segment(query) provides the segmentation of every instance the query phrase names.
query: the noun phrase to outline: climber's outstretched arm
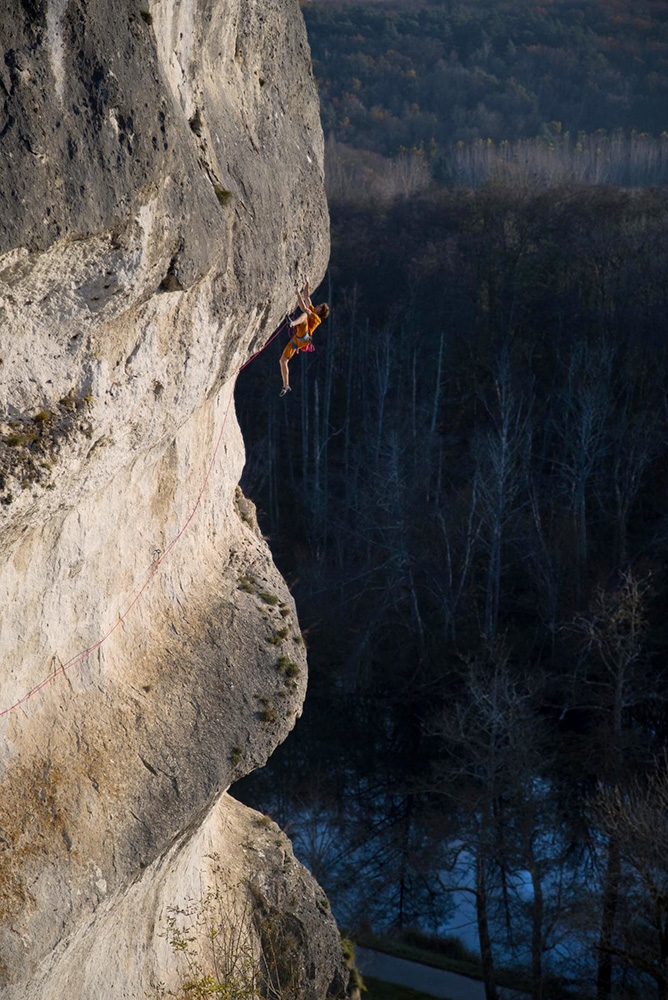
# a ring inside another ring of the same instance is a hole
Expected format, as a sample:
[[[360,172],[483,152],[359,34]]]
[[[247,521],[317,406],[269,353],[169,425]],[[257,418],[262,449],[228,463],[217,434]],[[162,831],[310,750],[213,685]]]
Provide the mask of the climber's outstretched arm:
[[[307,279],[303,291],[301,292],[297,289],[297,296],[299,307],[306,313],[311,313],[313,310],[313,306],[309,294],[309,284]]]

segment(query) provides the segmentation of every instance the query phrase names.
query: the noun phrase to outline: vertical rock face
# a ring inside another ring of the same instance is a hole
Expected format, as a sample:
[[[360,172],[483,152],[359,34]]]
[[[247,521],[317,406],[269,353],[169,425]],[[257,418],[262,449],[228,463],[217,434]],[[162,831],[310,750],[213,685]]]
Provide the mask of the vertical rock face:
[[[296,0],[5,0],[0,28],[0,631],[0,996],[15,999],[150,997],[161,981],[177,991],[183,971],[164,934],[173,908],[196,909],[212,879],[221,878],[228,912],[242,914],[259,967],[267,964],[261,928],[284,921],[293,928],[295,989],[312,998],[345,991],[337,931],[318,887],[293,859],[288,843],[223,793],[232,781],[265,761],[301,712],[307,666],[292,601],[237,485],[244,457],[232,399],[234,374],[292,308],[296,282],[321,280],[328,254],[328,226],[322,179],[322,141],[308,47]]]

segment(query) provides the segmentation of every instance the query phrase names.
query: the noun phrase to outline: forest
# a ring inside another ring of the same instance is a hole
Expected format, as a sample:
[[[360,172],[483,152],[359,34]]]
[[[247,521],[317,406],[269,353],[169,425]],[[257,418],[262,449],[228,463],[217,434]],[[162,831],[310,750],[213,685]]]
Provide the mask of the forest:
[[[334,98],[356,55],[377,61],[391,33],[396,54],[414,58],[417,76],[455,58],[463,79],[494,59],[494,79],[528,86],[531,49],[552,46],[573,68],[561,83],[544,51],[536,117],[525,128],[509,110],[489,147],[546,149],[545,118],[563,122],[562,135],[575,128],[611,129],[595,141],[617,165],[630,149],[660,150],[668,108],[646,84],[650,72],[668,81],[667,5],[589,4],[318,4],[304,6],[316,68],[339,65],[321,84],[332,232],[331,268],[314,301],[328,300],[332,314],[315,335],[316,351],[292,359],[292,395],[278,399],[280,339],[238,379],[237,405],[248,452],[242,487],[257,502],[260,522],[294,594],[309,648],[310,682],[303,718],[267,766],[233,789],[289,829],[298,854],[325,887],[339,922],[350,930],[443,932],[468,900],[488,1000],[495,1000],[502,966],[521,965],[531,997],[668,998],[668,677],[665,670],[668,636],[668,187],[655,183],[601,183],[600,175],[517,169],[471,181],[434,166],[457,136],[453,109],[470,98],[444,79],[434,90],[452,116],[433,106],[443,130],[392,146],[390,130],[346,133]],[[376,66],[356,89],[365,108],[398,85],[390,70]],[[554,125],[551,142],[566,166],[589,148],[563,139]],[[616,119],[610,112],[613,79],[626,96]],[[598,87],[585,94],[576,72],[587,65]],[[623,129],[654,129],[641,141]],[[577,116],[570,95],[579,90],[583,102]],[[481,133],[463,137],[473,151]],[[398,121],[412,112],[397,104]]]
[[[568,133],[623,130],[658,134],[665,130],[668,95],[668,3],[664,0],[509,0],[442,0],[402,2],[339,3],[316,0],[302,4],[320,93],[323,130],[343,143],[391,156],[403,148],[421,147],[446,158],[450,144],[478,139],[499,141],[548,135],[557,127]]]

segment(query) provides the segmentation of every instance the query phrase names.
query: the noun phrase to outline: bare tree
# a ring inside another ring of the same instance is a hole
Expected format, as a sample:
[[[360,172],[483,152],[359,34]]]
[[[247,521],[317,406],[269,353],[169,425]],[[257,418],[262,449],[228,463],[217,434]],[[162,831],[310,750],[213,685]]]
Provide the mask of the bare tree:
[[[487,550],[487,567],[485,589],[484,633],[489,640],[493,640],[497,632],[503,567],[502,550],[507,535],[508,525],[524,501],[523,492],[530,441],[529,430],[529,404],[514,387],[510,357],[508,351],[503,351],[494,372],[492,397],[483,400],[489,419],[488,426],[476,443],[476,480],[478,484]]]
[[[434,791],[447,797],[457,810],[458,819],[456,840],[451,850],[451,869],[456,870],[464,853],[473,860],[473,884],[455,884],[453,890],[470,892],[474,896],[486,999],[496,1000],[497,996],[491,917],[500,894],[507,892],[505,882],[512,866],[510,849],[512,801],[517,791],[517,782],[537,765],[531,745],[536,722],[530,689],[513,679],[509,665],[507,648],[498,641],[488,646],[485,654],[466,663],[464,693],[452,708],[445,710],[435,724],[434,732],[441,736],[443,752],[434,769]],[[540,903],[537,899],[535,913],[540,920]],[[539,957],[535,964],[540,983]]]
[[[498,639],[465,665],[463,693],[453,706],[444,710],[433,728],[442,740],[442,753],[434,768],[435,792],[446,797],[456,810],[456,831],[450,849],[450,865],[453,875],[462,867],[462,859],[468,859],[472,876],[470,882],[452,881],[451,889],[474,896],[483,969],[488,998],[496,996],[494,949],[502,943],[518,955],[530,954],[532,1000],[543,1000],[546,980],[545,956],[574,938],[572,916],[581,891],[582,869],[560,807],[553,781],[555,764],[554,738],[541,713],[548,677],[535,669],[529,676],[513,668],[506,643]]]
[[[576,342],[568,359],[566,379],[554,420],[555,428],[561,444],[557,465],[572,515],[576,541],[576,555],[579,568],[586,564],[589,542],[589,507],[594,481],[610,448],[609,432],[612,410],[611,380],[613,367],[613,351],[606,343],[593,347],[586,342]]]
[[[623,576],[620,585],[611,591],[600,589],[595,594],[590,612],[577,618],[574,625],[582,644],[583,684],[593,695],[593,709],[599,716],[597,729],[599,734],[598,761],[603,785],[609,787],[618,782],[630,763],[625,733],[629,711],[653,696],[654,692],[647,682],[647,656],[644,648],[648,626],[645,609],[648,582],[637,578],[628,570]],[[602,879],[601,922],[598,951],[597,1000],[607,1000],[612,996],[614,941],[618,922],[619,888],[622,871],[621,846],[615,836],[610,836],[607,841]]]
[[[603,789],[593,803],[594,818],[607,841],[615,844],[619,859],[617,893],[620,916],[616,935],[599,946],[620,964],[634,970],[646,981],[650,979],[655,983],[657,1000],[668,1000],[668,761],[665,757],[648,780],[633,779],[628,785]]]
[[[657,434],[657,422],[650,409],[653,395],[651,386],[642,383],[639,394],[640,399],[634,399],[634,386],[622,386],[621,403],[612,422],[610,457],[607,467],[607,480],[599,491],[599,506],[605,512],[613,511],[617,565],[624,566],[628,559],[628,533],[629,521],[633,505],[640,491],[645,473],[658,451],[657,445],[662,436]]]

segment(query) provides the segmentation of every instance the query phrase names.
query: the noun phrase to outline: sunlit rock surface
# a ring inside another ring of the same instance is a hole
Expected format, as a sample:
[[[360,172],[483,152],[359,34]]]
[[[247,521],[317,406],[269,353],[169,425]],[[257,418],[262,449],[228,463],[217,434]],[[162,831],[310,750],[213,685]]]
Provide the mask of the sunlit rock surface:
[[[203,891],[213,855],[238,860],[239,885],[261,880],[266,899],[296,913],[304,996],[320,997],[344,988],[337,932],[317,886],[284,848],[258,856],[253,837],[267,837],[224,792],[232,781],[265,761],[301,712],[307,668],[293,603],[237,485],[245,456],[232,401],[234,374],[293,307],[295,284],[322,278],[328,254],[328,225],[322,174],[322,139],[307,42],[297,0],[117,0],[6,0],[0,24],[0,404],[0,995],[11,999],[145,997],[161,980],[176,989],[182,971],[163,935],[169,909]]]

